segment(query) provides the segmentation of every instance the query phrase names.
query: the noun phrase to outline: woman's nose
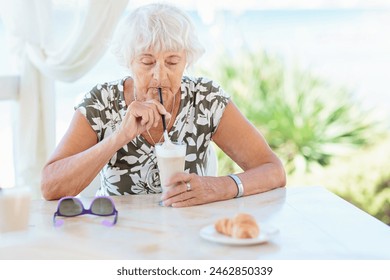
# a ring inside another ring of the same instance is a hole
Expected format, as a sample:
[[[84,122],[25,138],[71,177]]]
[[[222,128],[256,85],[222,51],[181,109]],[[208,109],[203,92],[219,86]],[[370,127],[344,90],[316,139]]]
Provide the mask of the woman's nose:
[[[156,64],[153,70],[153,79],[154,79],[160,82],[161,81],[166,77],[164,77],[166,74],[166,69],[164,69],[164,65],[160,63],[156,63]]]

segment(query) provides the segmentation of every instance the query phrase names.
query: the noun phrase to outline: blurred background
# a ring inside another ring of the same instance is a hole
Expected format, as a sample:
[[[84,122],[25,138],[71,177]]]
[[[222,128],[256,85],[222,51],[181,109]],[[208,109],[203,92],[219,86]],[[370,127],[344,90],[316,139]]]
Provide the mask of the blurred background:
[[[320,185],[325,187],[386,223],[390,225],[390,92],[388,84],[390,76],[390,2],[385,0],[365,1],[354,0],[332,1],[319,0],[261,1],[248,0],[234,1],[189,1],[158,1],[172,3],[185,9],[194,21],[202,42],[206,49],[206,54],[188,74],[193,75],[205,75],[221,84],[241,110],[265,136],[271,146],[284,162],[288,173],[288,186]],[[56,144],[60,140],[69,125],[77,100],[97,83],[119,79],[129,73],[118,65],[109,49],[95,67],[83,77],[72,83],[56,82]],[[14,111],[17,104],[12,100],[0,100],[1,135],[0,140],[0,187],[13,187],[15,183],[13,144]],[[54,4],[57,34],[66,34],[74,27],[76,15],[74,10],[87,1],[55,0]],[[12,51],[6,37],[7,33],[0,17],[0,76],[18,74]],[[220,176],[241,170],[218,150]],[[127,12],[138,6],[152,1],[129,1]]]

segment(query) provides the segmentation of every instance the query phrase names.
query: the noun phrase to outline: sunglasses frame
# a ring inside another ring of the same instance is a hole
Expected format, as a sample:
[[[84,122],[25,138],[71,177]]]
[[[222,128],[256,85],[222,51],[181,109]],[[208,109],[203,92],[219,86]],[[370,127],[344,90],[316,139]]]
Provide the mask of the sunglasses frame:
[[[83,203],[79,198],[72,196],[67,196],[62,198],[58,201],[57,209],[53,216],[53,222],[55,226],[61,226],[64,222],[64,220],[56,220],[56,217],[74,217],[87,214],[91,214],[92,215],[105,217],[106,216],[110,216],[114,215],[114,221],[112,222],[106,220],[102,221],[102,224],[106,226],[112,226],[116,224],[117,222],[118,216],[118,212],[116,208],[115,209],[115,204],[111,197],[105,196],[98,196],[93,199],[90,204],[90,208],[85,208]],[[61,213],[60,212],[60,207],[61,203],[66,200],[71,200],[75,201],[80,205],[82,206],[82,209],[81,213],[73,215],[65,215]],[[99,214],[92,212],[92,207],[96,200],[98,200],[99,199],[106,199],[112,204],[113,210],[111,213],[107,214]]]

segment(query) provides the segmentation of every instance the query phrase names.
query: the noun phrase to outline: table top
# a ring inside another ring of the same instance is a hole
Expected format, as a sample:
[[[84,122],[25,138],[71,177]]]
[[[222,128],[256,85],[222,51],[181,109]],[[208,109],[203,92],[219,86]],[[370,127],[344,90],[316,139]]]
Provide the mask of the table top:
[[[364,212],[322,187],[290,187],[276,189],[265,193],[224,201],[186,208],[163,207],[158,205],[160,195],[133,195],[112,197],[119,212],[117,225],[110,227],[102,226],[101,221],[106,218],[88,215],[65,219],[65,223],[60,227],[53,227],[52,217],[57,207],[57,201],[32,200],[29,231],[0,235],[0,259],[136,259],[140,260],[157,259],[316,259],[390,259],[390,227]],[[200,236],[200,231],[207,226],[212,225],[220,218],[233,216],[238,213],[248,213],[254,216],[262,229],[277,229],[278,231],[269,242],[247,246],[222,244],[207,240]],[[83,198],[87,207],[92,199]]]

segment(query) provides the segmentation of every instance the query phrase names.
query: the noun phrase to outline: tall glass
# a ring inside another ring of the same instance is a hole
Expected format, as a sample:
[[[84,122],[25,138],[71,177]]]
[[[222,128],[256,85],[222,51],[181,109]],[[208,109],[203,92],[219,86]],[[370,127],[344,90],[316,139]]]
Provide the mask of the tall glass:
[[[10,188],[0,189],[0,234],[10,232],[27,230],[30,212],[31,191],[29,187],[23,187],[15,186],[17,187]]]
[[[160,178],[161,185],[163,193],[167,191],[169,187],[167,184],[168,180],[175,174],[184,171],[186,151],[186,144],[181,142],[173,142],[170,144],[159,143],[155,145],[155,149]]]

